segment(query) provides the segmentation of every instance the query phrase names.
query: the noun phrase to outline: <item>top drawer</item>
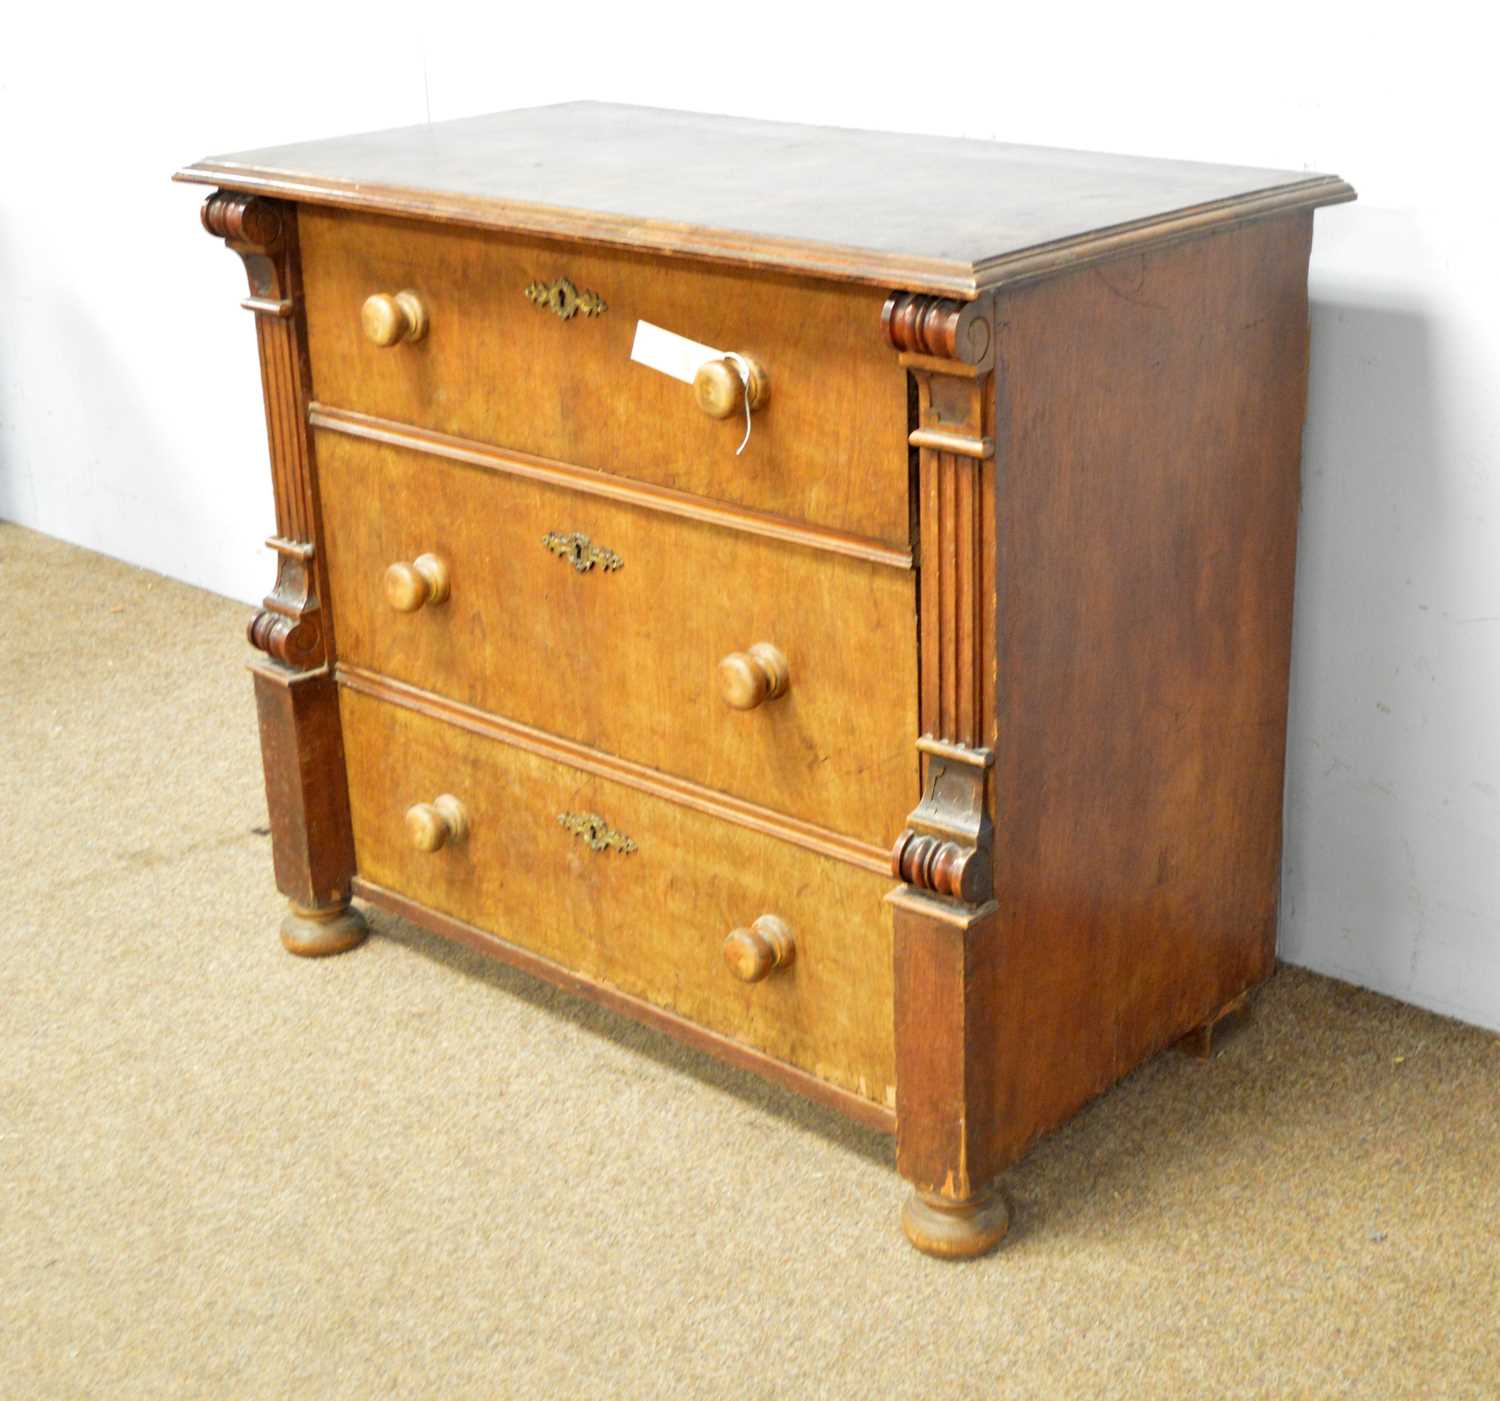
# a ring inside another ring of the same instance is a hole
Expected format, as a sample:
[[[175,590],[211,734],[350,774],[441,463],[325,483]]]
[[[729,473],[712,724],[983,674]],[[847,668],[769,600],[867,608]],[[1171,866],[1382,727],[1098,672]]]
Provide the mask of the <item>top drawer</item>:
[[[650,258],[580,245],[397,221],[304,205],[299,221],[314,396],[323,402],[787,516],[905,548],[909,545],[906,375],[881,334],[882,292],[741,272],[673,258]],[[743,413],[711,419],[697,406],[693,386],[630,361],[637,320],[645,320],[704,344],[754,357],[769,373],[770,400],[755,413],[750,445],[736,458],[744,427]],[[428,316],[424,337],[382,349],[364,336],[360,312],[369,295],[415,291]],[[564,279],[604,300],[605,311],[560,318],[551,307],[528,298],[527,287]]]

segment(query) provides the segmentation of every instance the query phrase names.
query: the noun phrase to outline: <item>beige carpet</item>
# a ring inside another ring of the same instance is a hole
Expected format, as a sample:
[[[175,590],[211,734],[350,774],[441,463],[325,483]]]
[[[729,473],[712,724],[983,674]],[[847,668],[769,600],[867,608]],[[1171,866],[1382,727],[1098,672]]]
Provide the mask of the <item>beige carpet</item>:
[[[1207,1065],[1162,1055],[1041,1145],[1005,1179],[1017,1225],[1001,1252],[973,1266],[940,1265],[909,1250],[895,1225],[903,1193],[888,1141],[622,1020],[383,916],[360,951],[317,963],[281,952],[242,626],[246,608],[29,533],[0,525],[0,781],[6,913],[0,948],[0,1397],[249,1397],[1500,1397],[1500,1038],[1295,969],[1277,974],[1244,1029]]]

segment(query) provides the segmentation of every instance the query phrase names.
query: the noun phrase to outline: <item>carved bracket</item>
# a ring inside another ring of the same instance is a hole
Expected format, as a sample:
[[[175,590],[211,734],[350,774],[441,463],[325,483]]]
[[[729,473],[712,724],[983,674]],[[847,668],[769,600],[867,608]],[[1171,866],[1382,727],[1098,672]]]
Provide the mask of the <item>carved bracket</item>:
[[[252,646],[286,665],[298,670],[315,668],[323,662],[323,640],[319,619],[313,562],[315,551],[313,544],[272,537],[266,541],[267,547],[277,552],[279,563],[276,586],[247,626],[247,639]]]
[[[315,669],[326,660],[327,646],[320,605],[321,582],[316,550],[316,508],[312,446],[307,422],[308,384],[304,329],[300,319],[295,211],[289,206],[244,192],[215,191],[200,208],[203,227],[239,255],[246,269],[250,295],[240,304],[256,316],[278,532],[266,543],[279,557],[276,584],[246,628],[251,645],[296,671]]]
[[[891,346],[911,356],[958,362],[953,368],[966,365],[975,371],[986,371],[994,365],[993,300],[985,296],[969,303],[923,294],[900,292],[889,295],[882,310],[882,328]]]
[[[241,303],[246,309],[283,318],[291,315],[292,305],[286,284],[285,257],[287,220],[279,203],[257,196],[233,191],[217,191],[203,203],[199,214],[205,230],[213,236],[223,238],[231,249],[241,256],[249,278],[250,296]]]
[[[922,736],[916,743],[926,764],[926,783],[922,799],[892,850],[892,875],[910,887],[969,905],[981,905],[993,896],[992,825],[988,817],[986,785],[993,761],[992,752]]]

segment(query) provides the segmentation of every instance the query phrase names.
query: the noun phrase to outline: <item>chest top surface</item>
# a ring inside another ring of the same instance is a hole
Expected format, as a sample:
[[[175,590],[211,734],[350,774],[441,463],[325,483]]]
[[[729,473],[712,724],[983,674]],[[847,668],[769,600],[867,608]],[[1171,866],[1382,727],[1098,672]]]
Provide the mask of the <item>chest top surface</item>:
[[[180,170],[178,179],[287,198],[504,230],[558,236],[959,297],[1218,224],[1352,199],[1355,192],[1337,176],[1013,145],[996,142],[800,125],[582,101],[211,157]]]

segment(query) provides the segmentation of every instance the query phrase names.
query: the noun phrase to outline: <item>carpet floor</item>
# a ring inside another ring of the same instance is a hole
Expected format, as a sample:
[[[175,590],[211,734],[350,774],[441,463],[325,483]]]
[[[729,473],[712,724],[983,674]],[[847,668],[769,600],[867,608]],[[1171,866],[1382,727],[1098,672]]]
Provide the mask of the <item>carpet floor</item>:
[[[1500,1039],[1338,982],[1284,967],[1209,1063],[1162,1054],[1036,1147],[1004,1180],[1015,1224],[1000,1252],[972,1265],[945,1265],[912,1252],[895,1224],[903,1195],[890,1141],[598,1008],[378,913],[366,945],[338,959],[300,961],[281,951],[241,606],[9,525],[0,525],[1,872],[8,913],[0,940],[0,1397],[517,1397],[1500,1397]]]

